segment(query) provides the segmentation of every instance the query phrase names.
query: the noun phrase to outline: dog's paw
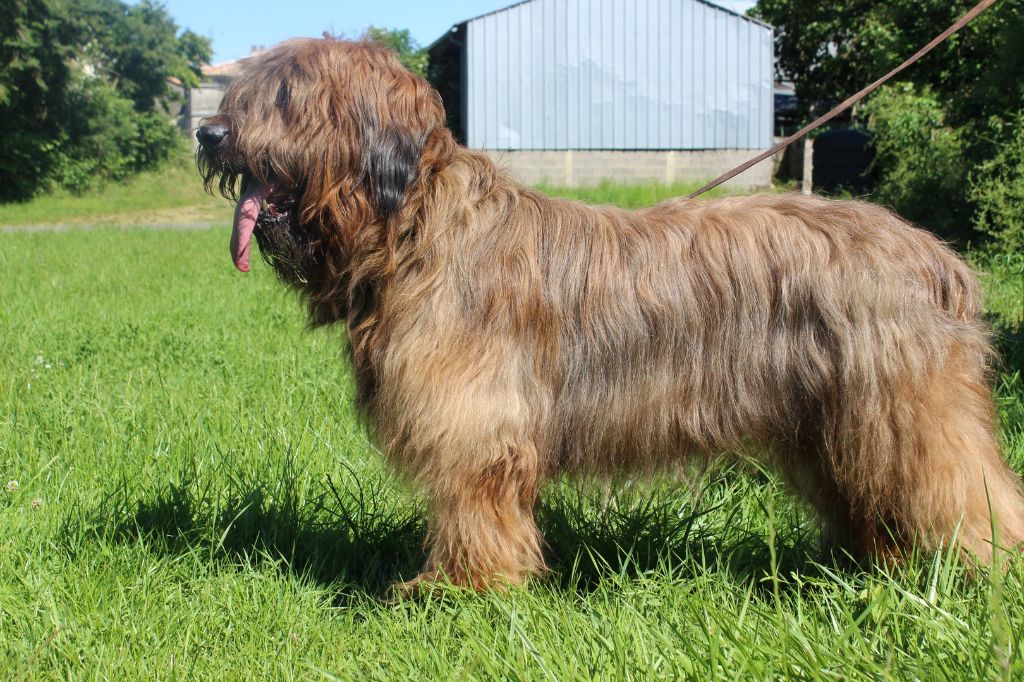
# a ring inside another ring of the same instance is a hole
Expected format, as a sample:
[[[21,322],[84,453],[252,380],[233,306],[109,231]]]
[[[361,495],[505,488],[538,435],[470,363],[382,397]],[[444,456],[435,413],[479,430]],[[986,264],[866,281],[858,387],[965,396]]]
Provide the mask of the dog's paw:
[[[387,603],[397,603],[405,600],[420,598],[429,594],[441,592],[456,587],[442,571],[424,571],[410,580],[393,583],[388,591],[386,599]]]
[[[396,603],[406,599],[467,591],[478,592],[491,591],[506,592],[511,588],[526,583],[524,578],[512,579],[502,574],[487,574],[447,573],[441,570],[426,571],[422,572],[411,580],[395,583],[390,587],[387,598],[388,603]]]

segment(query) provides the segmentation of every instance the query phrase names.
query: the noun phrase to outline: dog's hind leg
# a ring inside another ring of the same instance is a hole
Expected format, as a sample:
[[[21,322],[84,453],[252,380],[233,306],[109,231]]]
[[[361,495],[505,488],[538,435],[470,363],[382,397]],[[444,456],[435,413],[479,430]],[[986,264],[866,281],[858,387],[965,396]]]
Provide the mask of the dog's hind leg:
[[[540,480],[539,460],[534,444],[521,442],[516,444],[492,444],[490,457],[467,456],[462,462],[486,462],[480,467],[457,466],[451,469],[430,472],[430,479],[423,480],[431,517],[429,538],[430,552],[424,572],[411,582],[397,586],[403,590],[418,588],[423,582],[444,581],[476,589],[520,583],[529,575],[539,573],[543,568],[540,537],[533,517]]]
[[[881,380],[872,392],[862,392],[859,401],[851,401],[844,419],[840,421],[832,442],[837,445],[832,458],[840,485],[848,495],[864,524],[860,534],[873,534],[875,528],[883,528],[886,539],[932,551],[956,538],[961,548],[984,564],[992,562],[994,526],[999,546],[1019,549],[1024,541],[1024,499],[1018,478],[1002,459],[996,435],[995,416],[980,343],[963,343],[956,341],[938,366],[929,367],[920,379]]]
[[[803,444],[792,444],[778,447],[778,471],[787,484],[797,495],[814,508],[824,523],[823,546],[857,561],[887,552],[887,539],[878,524],[868,521],[865,516],[854,508],[848,496],[840,487],[827,459],[819,446],[807,443]]]
[[[983,362],[978,355],[955,345],[944,366],[933,374],[923,394],[910,404],[913,408],[906,417],[905,429],[914,429],[916,438],[904,438],[918,447],[906,450],[906,461],[895,469],[892,505],[895,523],[922,545],[934,548],[939,542],[948,542],[955,532],[962,548],[987,565],[992,559],[994,539],[1002,549],[1024,549],[1024,502],[1019,479],[1002,459],[996,433],[996,418]]]

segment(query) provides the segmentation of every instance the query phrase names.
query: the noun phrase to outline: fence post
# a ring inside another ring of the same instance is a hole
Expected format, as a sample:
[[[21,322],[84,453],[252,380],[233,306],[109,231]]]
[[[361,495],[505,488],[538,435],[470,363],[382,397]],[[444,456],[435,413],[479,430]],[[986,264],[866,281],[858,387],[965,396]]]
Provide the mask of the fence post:
[[[813,174],[813,139],[808,137],[804,139],[803,158],[803,165],[801,189],[802,194],[808,195],[812,194],[813,188],[813,184],[812,180]]]

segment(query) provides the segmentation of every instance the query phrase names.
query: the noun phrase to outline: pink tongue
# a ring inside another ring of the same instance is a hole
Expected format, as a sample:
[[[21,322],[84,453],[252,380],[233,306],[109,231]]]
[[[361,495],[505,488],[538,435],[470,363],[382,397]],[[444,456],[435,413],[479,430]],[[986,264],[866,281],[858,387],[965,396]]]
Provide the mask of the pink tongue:
[[[237,269],[242,272],[248,272],[250,268],[250,260],[251,238],[261,206],[261,202],[269,193],[270,187],[266,185],[256,185],[246,191],[237,203],[234,216],[233,229],[230,244],[232,259]]]

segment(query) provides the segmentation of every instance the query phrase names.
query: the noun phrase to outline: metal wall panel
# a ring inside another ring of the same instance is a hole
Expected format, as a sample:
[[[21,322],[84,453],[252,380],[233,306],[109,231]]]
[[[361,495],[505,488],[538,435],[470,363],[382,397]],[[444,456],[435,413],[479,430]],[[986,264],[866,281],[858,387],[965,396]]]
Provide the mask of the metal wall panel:
[[[467,21],[466,56],[467,141],[472,147],[488,149],[560,150],[564,149],[627,150],[766,148],[772,143],[773,91],[773,40],[771,28],[700,0],[532,0]]]

